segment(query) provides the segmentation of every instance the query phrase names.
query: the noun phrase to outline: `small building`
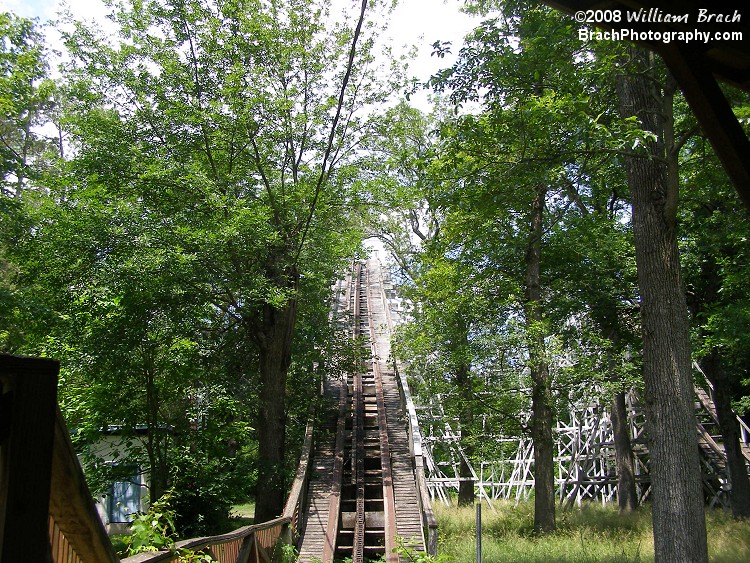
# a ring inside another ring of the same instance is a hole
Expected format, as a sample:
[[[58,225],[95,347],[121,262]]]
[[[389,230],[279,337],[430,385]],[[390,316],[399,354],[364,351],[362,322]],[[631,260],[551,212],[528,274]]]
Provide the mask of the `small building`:
[[[147,432],[146,426],[126,429],[119,426],[111,426],[102,430],[101,437],[89,446],[87,455],[96,460],[98,464],[107,465],[107,473],[111,479],[105,493],[95,498],[97,511],[109,534],[128,534],[133,514],[145,512],[149,507],[150,476],[147,459],[140,460],[141,443]]]

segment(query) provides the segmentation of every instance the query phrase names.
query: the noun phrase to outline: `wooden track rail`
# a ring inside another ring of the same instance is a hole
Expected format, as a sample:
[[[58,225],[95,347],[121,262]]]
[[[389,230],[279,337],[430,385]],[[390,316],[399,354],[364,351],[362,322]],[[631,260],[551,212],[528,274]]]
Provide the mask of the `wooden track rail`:
[[[336,522],[339,526],[336,535],[336,545],[333,558],[351,557],[353,562],[360,562],[367,558],[385,557],[386,561],[397,561],[397,556],[393,554],[395,531],[395,513],[386,415],[381,379],[377,364],[377,347],[372,337],[373,331],[372,308],[367,269],[361,264],[355,264],[350,282],[351,288],[352,336],[357,342],[369,340],[373,361],[363,363],[348,378],[347,386],[350,392],[350,409],[345,413],[350,435],[344,455],[347,461],[339,515],[329,514],[329,526]],[[333,488],[338,477],[334,475]]]
[[[317,443],[314,465],[319,472],[311,476],[307,525],[301,535],[300,560],[305,563],[320,560],[326,563],[350,558],[353,563],[382,558],[389,563],[399,562],[399,556],[395,551],[397,535],[417,551],[425,551],[422,505],[426,505],[429,515],[429,495],[420,496],[416,466],[395,370],[385,361],[389,357],[387,304],[377,272],[363,263],[354,263],[346,286],[337,286],[337,311],[346,311],[350,336],[363,353],[355,369],[341,382],[346,398],[341,397],[335,435],[335,447]],[[333,400],[334,382],[329,382],[329,397]],[[343,462],[331,465],[330,457]],[[429,527],[434,533],[434,517]]]
[[[391,459],[383,382],[379,367],[379,350],[374,337],[371,342],[372,352],[372,371],[374,376],[377,406],[378,427],[380,435],[380,446],[384,508],[384,524],[386,561],[392,561],[399,559],[393,555],[394,539],[396,535],[396,514],[391,463]],[[373,318],[372,296],[370,292],[369,273],[365,272],[365,281],[368,311],[368,323],[371,334],[375,335],[375,325]]]

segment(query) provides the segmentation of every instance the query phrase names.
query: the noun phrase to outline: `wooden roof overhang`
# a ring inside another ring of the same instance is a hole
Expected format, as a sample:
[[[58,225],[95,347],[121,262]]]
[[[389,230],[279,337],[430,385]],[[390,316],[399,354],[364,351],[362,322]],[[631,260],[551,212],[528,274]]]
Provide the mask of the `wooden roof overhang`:
[[[707,42],[700,40],[686,41],[674,40],[666,42],[654,33],[652,39],[641,37],[635,42],[656,52],[661,56],[679,85],[736,189],[746,208],[750,211],[750,143],[718,84],[717,79],[733,85],[750,94],[750,3],[744,8],[737,8],[738,2],[719,0],[541,0],[547,5],[570,15],[589,10],[620,10],[621,21],[595,23],[597,27],[608,30],[633,30],[639,32],[710,32],[712,39]],[[742,39],[716,41],[715,32],[741,32]],[[637,13],[643,10],[640,22],[628,21],[627,13]],[[715,15],[710,21],[705,21],[709,15]],[[717,21],[720,14],[724,21]]]

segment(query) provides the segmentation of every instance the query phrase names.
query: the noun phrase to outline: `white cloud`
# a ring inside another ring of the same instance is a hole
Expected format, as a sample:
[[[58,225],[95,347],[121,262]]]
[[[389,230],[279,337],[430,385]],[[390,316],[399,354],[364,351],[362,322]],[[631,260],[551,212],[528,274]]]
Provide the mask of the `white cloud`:
[[[383,39],[391,44],[394,56],[406,54],[414,46],[417,50],[417,57],[409,62],[409,74],[425,83],[435,72],[452,64],[461,46],[463,37],[479,23],[477,19],[460,12],[461,0],[401,0],[392,15]],[[54,18],[64,8],[68,8],[76,19],[98,22],[101,27],[109,28],[113,25],[104,16],[110,11],[101,0],[0,0],[0,10],[13,11],[22,17],[37,17],[43,22]],[[443,58],[432,56],[432,43],[439,41],[451,41],[451,53]],[[412,97],[412,103],[426,111],[430,109],[427,92],[423,91]],[[49,31],[48,40],[52,47],[59,48],[59,40],[56,33]]]
[[[67,7],[76,18],[99,21],[104,19],[105,15],[109,10],[101,0],[0,0],[0,11],[10,11],[21,17],[31,18],[35,17],[44,22],[55,19],[60,11]]]

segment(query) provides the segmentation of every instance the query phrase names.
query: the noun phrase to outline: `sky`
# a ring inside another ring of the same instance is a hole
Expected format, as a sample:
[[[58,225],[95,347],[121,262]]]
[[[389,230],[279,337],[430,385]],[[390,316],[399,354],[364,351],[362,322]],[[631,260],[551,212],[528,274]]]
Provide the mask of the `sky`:
[[[431,44],[438,40],[452,42],[454,55],[458,50],[463,36],[480,22],[476,19],[460,12],[458,7],[464,3],[460,0],[400,0],[385,36],[392,37],[394,52],[402,53],[401,45],[418,45],[418,58],[410,63],[411,72],[423,82],[439,69],[449,66],[453,61],[450,55],[442,59],[431,56],[432,49]],[[36,17],[43,22],[55,17],[60,7],[64,3],[69,6],[73,14],[81,18],[103,20],[107,8],[101,0],[0,0],[0,11],[11,11],[22,17]]]

